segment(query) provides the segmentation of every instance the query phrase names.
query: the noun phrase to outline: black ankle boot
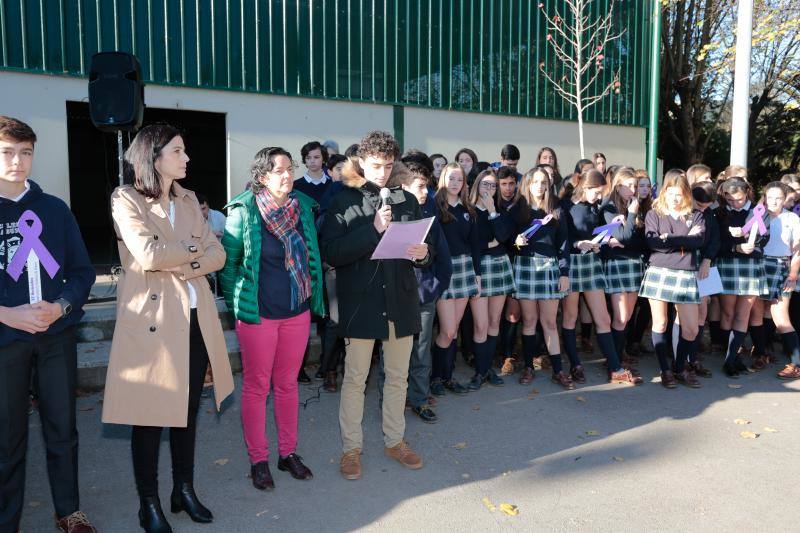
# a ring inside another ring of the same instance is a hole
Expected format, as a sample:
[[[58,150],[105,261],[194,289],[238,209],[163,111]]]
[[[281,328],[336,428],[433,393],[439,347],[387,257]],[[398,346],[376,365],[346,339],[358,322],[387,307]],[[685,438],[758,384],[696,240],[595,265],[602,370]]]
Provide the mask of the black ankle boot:
[[[200,523],[209,523],[213,521],[213,515],[198,499],[193,487],[192,483],[186,482],[175,483],[171,497],[171,509],[172,513],[177,513],[184,511],[188,514],[192,521]]]
[[[140,498],[140,503],[139,518],[140,526],[148,533],[172,533],[172,529],[164,516],[158,496],[153,497],[146,497]]]

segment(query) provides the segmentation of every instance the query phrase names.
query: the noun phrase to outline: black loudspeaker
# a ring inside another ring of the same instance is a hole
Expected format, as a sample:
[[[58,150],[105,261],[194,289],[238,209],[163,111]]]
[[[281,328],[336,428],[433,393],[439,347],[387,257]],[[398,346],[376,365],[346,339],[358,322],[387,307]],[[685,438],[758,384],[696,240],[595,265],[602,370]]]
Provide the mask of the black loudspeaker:
[[[90,118],[95,127],[103,131],[134,130],[140,127],[143,119],[144,103],[144,85],[141,80],[141,69],[137,58],[131,54],[119,52],[101,52],[93,55],[91,65],[89,80],[89,100]]]

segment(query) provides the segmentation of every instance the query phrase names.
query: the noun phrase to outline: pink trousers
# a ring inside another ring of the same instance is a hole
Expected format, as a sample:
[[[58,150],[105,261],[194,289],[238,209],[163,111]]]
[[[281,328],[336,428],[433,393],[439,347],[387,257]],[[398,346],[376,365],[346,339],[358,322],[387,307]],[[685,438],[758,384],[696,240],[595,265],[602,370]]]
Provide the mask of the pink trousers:
[[[269,458],[269,445],[266,433],[266,405],[271,385],[274,392],[274,409],[280,455],[285,456],[295,452],[297,441],[298,409],[298,389],[297,378],[309,337],[310,323],[310,311],[291,318],[272,320],[261,318],[261,324],[248,324],[237,320],[236,331],[240,346],[243,370],[242,401],[242,420],[245,440],[251,465]]]

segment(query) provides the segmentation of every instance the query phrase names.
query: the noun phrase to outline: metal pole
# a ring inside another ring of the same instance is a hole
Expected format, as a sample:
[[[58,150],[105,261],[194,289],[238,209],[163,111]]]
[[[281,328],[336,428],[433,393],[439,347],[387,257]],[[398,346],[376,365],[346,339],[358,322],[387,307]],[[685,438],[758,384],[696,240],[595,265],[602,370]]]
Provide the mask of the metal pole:
[[[752,31],[753,0],[739,0],[738,7],[735,66],[734,77],[734,90],[732,111],[730,164],[735,165],[747,166],[749,118],[750,72]]]
[[[660,0],[651,0],[653,8],[651,35],[650,80],[649,114],[647,138],[647,171],[653,184],[657,184],[657,158],[659,111],[660,69],[661,29],[661,15],[662,5]]]
[[[123,149],[122,130],[118,130],[117,133],[118,157],[118,172],[119,184],[121,187],[124,183],[123,172]]]

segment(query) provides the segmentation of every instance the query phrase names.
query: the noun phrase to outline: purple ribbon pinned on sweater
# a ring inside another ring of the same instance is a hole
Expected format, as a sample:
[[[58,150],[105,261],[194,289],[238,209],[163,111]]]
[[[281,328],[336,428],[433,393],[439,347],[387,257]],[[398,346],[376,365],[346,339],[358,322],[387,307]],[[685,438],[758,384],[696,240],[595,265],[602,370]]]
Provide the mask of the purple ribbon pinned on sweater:
[[[542,226],[547,224],[553,219],[552,215],[548,215],[543,218],[534,220],[529,228],[525,230],[522,234],[526,239],[531,239],[529,238],[537,232]]]
[[[39,217],[31,210],[25,210],[18,221],[18,230],[23,239],[10,263],[8,264],[7,271],[12,278],[17,282],[21,275],[31,251],[35,253],[40,263],[45,269],[51,278],[54,278],[59,269],[59,265],[51,254],[39,238],[42,231],[42,223]]]
[[[597,227],[593,230],[592,235],[603,235],[599,242],[603,243],[603,244],[607,243],[610,239],[614,230],[624,222],[616,219],[610,223],[606,225]]]
[[[758,204],[754,209],[752,218],[742,227],[742,232],[745,233],[752,231],[754,223],[759,234],[763,235],[767,233],[767,229],[764,223],[763,218],[766,210],[763,204]]]

